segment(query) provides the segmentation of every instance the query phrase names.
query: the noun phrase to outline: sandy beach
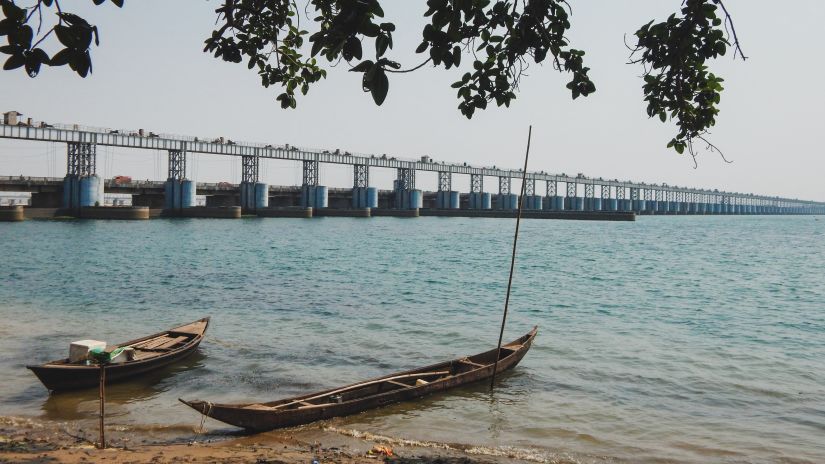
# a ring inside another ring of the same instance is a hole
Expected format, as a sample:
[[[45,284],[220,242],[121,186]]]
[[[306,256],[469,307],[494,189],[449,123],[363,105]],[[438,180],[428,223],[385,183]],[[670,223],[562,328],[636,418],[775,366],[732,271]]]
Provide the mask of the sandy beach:
[[[370,434],[355,434],[342,430],[311,427],[246,436],[226,437],[206,435],[194,440],[176,439],[168,441],[158,441],[146,434],[136,433],[134,429],[115,426],[107,429],[107,449],[98,449],[94,446],[98,431],[95,427],[83,428],[87,423],[46,421],[21,417],[0,417],[0,463],[84,463],[91,462],[126,463],[219,462],[291,463],[300,462],[339,463],[344,464],[386,462],[402,464],[413,463],[442,463],[446,464],[479,463],[530,462],[515,456],[477,456],[480,451],[456,445],[408,442]]]

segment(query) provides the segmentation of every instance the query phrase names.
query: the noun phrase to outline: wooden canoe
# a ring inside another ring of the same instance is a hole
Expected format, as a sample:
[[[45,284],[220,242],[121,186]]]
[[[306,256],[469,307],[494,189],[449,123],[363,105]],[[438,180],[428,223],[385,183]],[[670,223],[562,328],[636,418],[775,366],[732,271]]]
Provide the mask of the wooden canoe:
[[[491,378],[496,356],[496,348],[476,355],[457,359],[412,370],[401,372],[338,388],[266,403],[219,404],[203,401],[180,401],[207,416],[226,423],[252,431],[263,431],[305,424],[320,420],[353,414],[393,403],[409,400]],[[529,333],[501,347],[501,352],[497,372],[501,372],[516,366],[528,351],[537,333],[536,326]]]
[[[106,368],[106,384],[115,383],[168,365],[184,358],[193,353],[202,340],[209,324],[209,317],[158,333],[112,346],[107,346],[107,352],[120,347],[132,347],[135,351],[134,360],[109,364]],[[50,391],[65,391],[93,387],[99,385],[99,367],[95,365],[86,365],[85,361],[70,363],[67,358],[35,366],[27,366]]]

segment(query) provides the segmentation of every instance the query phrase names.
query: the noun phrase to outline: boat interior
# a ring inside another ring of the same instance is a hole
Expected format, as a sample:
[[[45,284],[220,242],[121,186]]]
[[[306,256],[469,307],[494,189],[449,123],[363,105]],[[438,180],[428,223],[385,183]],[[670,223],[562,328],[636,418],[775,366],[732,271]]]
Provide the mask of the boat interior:
[[[473,356],[462,358],[426,367],[419,371],[401,373],[317,394],[287,399],[266,403],[258,403],[245,406],[246,409],[251,409],[271,411],[282,411],[313,407],[346,402],[387,392],[418,387],[478,369],[489,367],[496,359],[496,349]],[[503,360],[517,351],[522,347],[523,340],[518,340],[501,347],[499,360]]]
[[[120,347],[130,347],[134,349],[134,355],[129,362],[139,361],[145,359],[155,357],[178,349],[187,344],[194,339],[202,335],[209,321],[201,320],[182,326],[176,328],[169,331],[118,345],[108,346],[105,351],[110,352]],[[68,359],[64,359],[50,364],[69,364]]]

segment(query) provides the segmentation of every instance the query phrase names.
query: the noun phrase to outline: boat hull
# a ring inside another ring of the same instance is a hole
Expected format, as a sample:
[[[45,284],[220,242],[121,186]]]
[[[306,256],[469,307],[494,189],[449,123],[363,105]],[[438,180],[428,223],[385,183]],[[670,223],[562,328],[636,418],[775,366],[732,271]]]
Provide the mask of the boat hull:
[[[340,403],[321,404],[310,407],[288,410],[257,409],[251,404],[234,405],[230,404],[215,404],[204,401],[181,401],[203,414],[217,420],[252,431],[256,432],[301,425],[321,420],[350,415],[396,403],[413,400],[421,397],[489,379],[492,375],[495,349],[466,359],[481,359],[490,358],[490,364],[424,384],[382,392]],[[536,328],[530,333],[508,345],[519,342],[520,348],[516,350],[507,350],[506,345],[502,349],[502,355],[496,371],[500,373],[516,366],[528,351],[536,334]],[[380,385],[383,379],[393,379],[401,377],[415,377],[415,373],[436,372],[450,368],[458,359],[413,370],[398,373],[368,381],[361,385]],[[299,402],[314,395],[290,399]],[[316,393],[316,397],[338,390]]]
[[[27,366],[38,378],[49,391],[58,392],[76,390],[94,387],[99,385],[100,368],[95,365],[72,364],[66,363],[64,359],[40,365]],[[208,326],[209,317],[191,324],[205,322],[202,332],[178,349],[141,360],[106,365],[106,385],[112,384],[127,380],[164,367],[182,360],[194,353],[202,340]],[[137,342],[170,332],[162,332],[150,336],[117,345],[118,346],[129,346]]]

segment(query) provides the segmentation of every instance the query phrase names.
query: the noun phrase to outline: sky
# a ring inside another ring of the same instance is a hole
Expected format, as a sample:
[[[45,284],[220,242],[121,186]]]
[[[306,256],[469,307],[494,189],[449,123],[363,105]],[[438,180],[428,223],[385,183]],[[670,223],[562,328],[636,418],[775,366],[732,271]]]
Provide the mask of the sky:
[[[625,43],[641,25],[653,19],[662,20],[679,7],[681,0],[572,1],[572,47],[587,50],[585,58],[598,92],[573,101],[565,85],[569,78],[546,65],[531,67],[510,109],[492,106],[468,120],[456,109],[458,102],[451,86],[465,71],[426,67],[417,72],[391,77],[388,98],[380,108],[361,89],[359,74],[348,73],[344,64],[330,69],[328,77],[299,99],[297,110],[282,110],[275,98],[280,91],[261,87],[258,75],[241,64],[226,63],[202,52],[203,41],[214,29],[216,1],[130,1],[120,10],[108,2],[97,8],[90,2],[72,2],[70,8],[100,28],[101,45],[92,49],[94,74],[83,80],[67,68],[45,68],[32,80],[21,70],[0,72],[0,111],[17,110],[36,120],[187,135],[309,147],[412,158],[428,155],[436,160],[512,168],[522,165],[528,125],[534,126],[529,170],[724,190],[825,201],[825,162],[821,155],[825,91],[821,53],[821,26],[825,21],[825,1],[801,0],[782,5],[764,0],[726,0],[748,61],[734,60],[731,54],[710,63],[711,70],[726,80],[718,118],[709,138],[734,162],[728,165],[715,153],[700,151],[696,170],[691,159],[665,147],[676,131],[675,125],[646,117],[639,66],[629,65]],[[65,145],[0,140],[0,175],[59,176],[65,175]],[[414,51],[420,40],[426,1],[383,0],[386,18],[396,23],[395,46],[389,56],[408,67],[423,61]],[[104,176],[120,175],[159,180],[166,178],[166,156],[163,152],[100,148],[97,162]],[[190,154],[188,176],[202,182],[240,181],[240,158]],[[295,161],[263,160],[261,166],[261,180],[278,185],[300,185],[302,168]],[[352,187],[352,171],[350,166],[321,165],[319,183],[333,187]],[[372,168],[371,185],[391,189],[394,170]],[[418,173],[417,186],[429,191],[437,187],[436,173]],[[453,189],[469,191],[469,177],[454,175]],[[494,191],[495,179],[485,179],[486,190]]]

